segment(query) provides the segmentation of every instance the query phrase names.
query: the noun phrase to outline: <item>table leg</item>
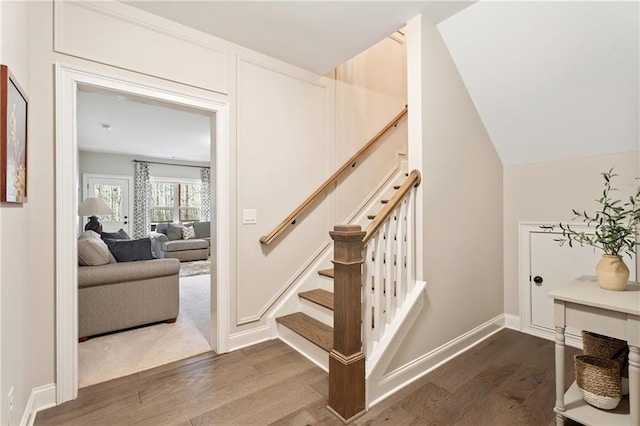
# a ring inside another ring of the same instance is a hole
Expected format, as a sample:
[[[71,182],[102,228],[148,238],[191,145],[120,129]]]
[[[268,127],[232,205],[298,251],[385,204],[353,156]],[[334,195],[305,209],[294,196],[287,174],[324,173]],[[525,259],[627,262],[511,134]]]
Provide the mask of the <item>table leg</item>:
[[[560,413],[565,411],[564,399],[565,389],[564,379],[565,373],[565,327],[556,327],[555,342],[555,368],[556,390],[556,399],[555,410],[557,414],[557,424],[560,425],[564,424],[564,420]]]
[[[629,397],[630,405],[631,425],[640,425],[640,347],[629,345],[630,352],[629,355]]]

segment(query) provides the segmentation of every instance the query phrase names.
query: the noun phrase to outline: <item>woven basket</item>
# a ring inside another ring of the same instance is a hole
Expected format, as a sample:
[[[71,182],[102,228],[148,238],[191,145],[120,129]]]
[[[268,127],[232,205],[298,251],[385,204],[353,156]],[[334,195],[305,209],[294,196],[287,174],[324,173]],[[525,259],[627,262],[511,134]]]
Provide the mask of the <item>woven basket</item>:
[[[586,355],[576,355],[574,359],[576,382],[584,400],[589,404],[597,408],[609,410],[613,409],[617,407],[622,397],[622,390],[619,364],[614,361]]]
[[[582,331],[583,347],[583,354],[585,355],[614,360],[619,363],[621,370],[621,377],[628,378],[628,359],[629,349],[626,341],[610,337],[587,331]],[[623,394],[628,394],[628,380],[625,380],[623,384]]]

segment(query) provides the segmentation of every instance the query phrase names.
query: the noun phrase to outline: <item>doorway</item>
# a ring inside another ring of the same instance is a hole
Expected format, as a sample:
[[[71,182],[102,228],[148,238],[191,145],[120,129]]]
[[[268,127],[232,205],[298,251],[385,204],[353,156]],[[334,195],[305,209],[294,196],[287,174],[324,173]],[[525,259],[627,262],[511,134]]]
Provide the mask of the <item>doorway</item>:
[[[219,304],[228,305],[227,297],[220,297],[228,295],[229,257],[229,196],[227,183],[229,179],[228,120],[228,106],[225,99],[215,100],[190,94],[187,87],[184,93],[141,82],[133,82],[64,66],[56,65],[56,129],[56,189],[58,195],[56,201],[56,335],[57,364],[56,368],[57,404],[77,398],[78,385],[77,258],[77,246],[76,242],[79,219],[77,215],[79,181],[78,170],[78,144],[76,132],[77,94],[81,87],[109,91],[203,111],[211,116],[211,138],[216,142],[211,144],[211,164],[215,174],[215,184],[216,204],[210,206],[215,219],[215,246],[211,250],[217,257],[216,273],[211,275],[211,307],[210,342],[212,349],[221,354],[227,350],[225,309],[220,309]]]
[[[112,210],[114,214],[108,215],[103,215],[99,218],[105,232],[116,232],[120,229],[124,229],[128,235],[132,235],[131,228],[131,214],[133,191],[132,193],[133,184],[131,176],[124,176],[102,175],[84,173],[82,177],[82,191],[84,194],[83,200],[89,197],[97,197],[102,199]]]

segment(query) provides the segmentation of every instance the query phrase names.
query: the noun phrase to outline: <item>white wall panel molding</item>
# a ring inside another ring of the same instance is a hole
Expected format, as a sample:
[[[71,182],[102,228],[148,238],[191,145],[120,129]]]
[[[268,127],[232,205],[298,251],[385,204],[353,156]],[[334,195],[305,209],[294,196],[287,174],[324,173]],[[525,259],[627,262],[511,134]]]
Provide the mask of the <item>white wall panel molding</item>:
[[[70,0],[54,2],[54,51],[65,54],[138,72],[172,81],[222,93],[228,93],[228,81],[229,43],[118,2],[89,2]]]
[[[258,210],[258,220],[256,225],[239,225],[236,251],[237,263],[237,283],[232,306],[235,326],[239,327],[264,320],[265,315],[326,247],[332,219],[331,195],[299,218],[290,233],[269,249],[262,247],[258,240],[301,202],[333,172],[334,130],[334,86],[332,80],[260,55],[237,54],[236,59],[236,82],[235,86],[237,131],[236,156],[237,160],[236,211],[248,208]]]
[[[265,56],[260,54],[252,55],[254,57],[250,57],[244,54],[236,54],[237,69],[239,69],[242,63],[250,64],[271,71],[326,89],[329,88],[331,80],[300,68],[285,63],[277,60],[272,60]]]
[[[329,245],[328,241],[327,243],[322,245],[296,272],[275,294],[267,301],[255,315],[243,317],[238,319],[236,325],[239,326],[250,323],[260,321],[263,317],[287,291],[291,286],[298,282],[301,278],[309,269],[310,265],[315,264],[325,252]]]

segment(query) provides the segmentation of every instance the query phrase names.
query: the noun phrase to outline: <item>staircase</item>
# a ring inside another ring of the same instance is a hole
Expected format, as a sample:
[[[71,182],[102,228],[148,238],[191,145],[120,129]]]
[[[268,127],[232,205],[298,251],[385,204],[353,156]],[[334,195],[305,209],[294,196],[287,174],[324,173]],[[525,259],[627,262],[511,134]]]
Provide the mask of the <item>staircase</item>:
[[[328,355],[333,346],[333,319],[334,297],[333,290],[334,268],[317,269],[317,282],[318,288],[299,292],[298,295],[301,311],[279,317],[275,319],[279,327],[279,332],[283,332],[281,327],[285,327],[294,332],[297,336],[291,336],[285,329],[284,334],[289,338],[284,341],[298,350],[309,347],[306,343],[301,341],[298,336],[311,343],[323,351],[319,357],[310,357],[309,352],[318,352],[313,349],[306,351],[305,355],[322,368],[328,371]],[[392,186],[393,191],[383,192],[379,199],[374,201],[374,205],[365,216],[367,220],[360,220],[361,224],[368,226],[382,207],[387,204],[393,193],[400,188],[400,180],[408,176],[408,172],[400,172]]]
[[[350,244],[358,243],[357,256],[361,261],[338,259],[345,252],[344,248],[334,250],[334,263],[343,269],[318,268],[315,273],[316,288],[303,288],[297,294],[298,311],[275,317],[278,337],[324,369],[330,372],[330,384],[341,379],[332,379],[331,365],[335,365],[340,359],[349,360],[362,357],[362,389],[349,389],[349,394],[362,394],[362,402],[354,402],[354,408],[347,408],[345,414],[334,408],[330,389],[329,406],[345,422],[356,413],[366,409],[365,392],[365,380],[371,377],[384,353],[398,348],[390,347],[390,343],[401,327],[409,328],[405,321],[414,308],[421,309],[424,285],[415,285],[412,258],[414,254],[412,233],[414,229],[412,222],[415,218],[412,213],[415,194],[413,188],[419,184],[419,172],[401,173],[385,193],[375,201],[375,207],[362,216],[367,232],[360,232],[360,226],[349,225],[340,227],[341,231],[353,229]],[[334,278],[343,288],[352,288],[339,292],[344,296],[351,293],[350,301],[334,300]],[[346,324],[342,323],[334,331],[334,310],[340,301],[342,313],[335,315],[336,319],[350,317]],[[342,382],[338,387],[351,386],[353,381],[351,376],[348,382]],[[349,361],[340,365],[341,371],[348,367]],[[348,236],[343,232],[334,232],[344,238]],[[334,337],[344,343],[336,342],[334,346]]]

